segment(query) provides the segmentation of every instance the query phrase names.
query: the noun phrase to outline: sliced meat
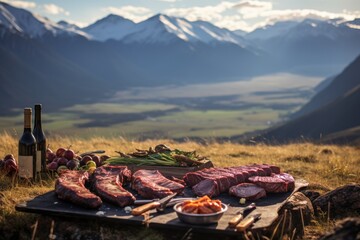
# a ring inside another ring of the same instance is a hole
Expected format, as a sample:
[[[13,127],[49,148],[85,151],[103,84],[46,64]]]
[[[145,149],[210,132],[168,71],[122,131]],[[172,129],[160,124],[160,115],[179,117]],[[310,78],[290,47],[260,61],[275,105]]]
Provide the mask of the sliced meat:
[[[222,168],[226,171],[230,172],[235,176],[236,180],[236,184],[242,183],[245,182],[247,176],[247,172],[245,172],[245,171],[233,168]]]
[[[193,192],[198,196],[204,196],[206,195],[210,197],[216,196],[220,194],[219,188],[216,180],[209,179],[205,179],[192,187]]]
[[[132,188],[136,190],[142,197],[147,198],[162,198],[175,192],[180,193],[184,190],[184,185],[168,179],[161,174],[158,170],[138,170],[133,174],[132,179]]]
[[[191,187],[197,184],[206,179],[218,181],[217,182],[220,192],[227,192],[229,188],[233,185],[237,183],[236,179],[234,175],[234,174],[225,171],[221,169],[210,168],[210,169],[199,170],[199,171],[187,173],[184,177],[184,181],[185,181],[187,185]]]
[[[269,166],[271,169],[272,173],[277,174],[281,173],[280,172],[280,167],[273,165],[269,165]]]
[[[195,172],[187,172],[183,178],[184,182],[185,180],[186,185],[191,187],[197,184],[206,179],[207,178],[198,173],[201,171],[197,171]]]
[[[212,174],[217,176],[220,175],[227,177],[228,181],[230,185],[233,185],[238,183],[238,180],[236,174],[232,171],[228,169],[224,168],[215,168],[212,170]],[[207,172],[206,170],[203,172]]]
[[[265,172],[266,176],[270,176],[272,173],[272,171],[269,165],[263,164],[253,164],[249,166],[259,168],[261,169]]]
[[[133,204],[135,197],[129,192],[125,190],[122,186],[123,182],[127,181],[131,175],[131,171],[125,166],[103,166],[96,169],[91,177],[91,181],[94,192],[95,192],[100,196],[102,200],[115,204],[121,207]]]
[[[216,181],[217,185],[218,192],[215,191],[215,194],[219,194],[223,192],[228,192],[229,188],[238,184],[251,181],[248,178],[255,177],[270,177],[280,172],[280,168],[276,166],[265,164],[251,164],[253,165],[240,166],[221,168],[214,168],[204,169],[194,172],[190,172],[186,174],[183,179],[189,187],[193,187],[199,183],[203,183],[195,188],[194,188],[197,193],[202,194],[203,191],[202,186],[212,186],[214,181]],[[290,191],[293,183],[289,180],[284,182],[289,182],[289,187]],[[201,182],[207,180],[205,183]],[[274,180],[275,182],[278,180]]]
[[[280,173],[282,174],[274,174],[271,176],[254,176],[249,178],[249,181],[265,189],[266,192],[271,193],[280,193],[284,192],[293,191],[295,187],[295,181],[293,177],[289,174],[285,173]]]
[[[240,198],[244,198],[248,200],[255,200],[259,199],[263,197],[266,197],[266,190],[260,187],[255,184],[251,183],[242,183],[235,186],[232,186],[229,190],[229,194]]]
[[[184,180],[177,178],[173,176],[168,177],[169,180],[176,182],[184,186],[186,186],[186,184]]]
[[[85,182],[88,178],[88,173],[79,171],[66,170],[62,171],[59,177],[55,183],[55,191],[58,197],[59,198],[73,203],[80,206],[88,208],[93,208],[95,209],[101,207],[102,201],[99,197],[92,193],[84,186]]]
[[[211,169],[209,172],[209,169],[206,169],[201,171],[198,173],[202,175],[207,179],[215,180],[217,181],[220,193],[225,192],[227,192],[229,188],[233,185],[237,184],[237,183],[236,179],[233,174],[228,172],[221,169]]]

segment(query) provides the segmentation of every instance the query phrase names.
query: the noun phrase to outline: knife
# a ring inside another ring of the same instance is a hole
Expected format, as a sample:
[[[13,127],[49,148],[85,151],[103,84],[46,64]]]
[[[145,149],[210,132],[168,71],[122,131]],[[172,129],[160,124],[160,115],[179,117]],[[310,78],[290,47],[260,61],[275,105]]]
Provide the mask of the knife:
[[[229,227],[236,227],[240,221],[242,221],[245,216],[249,213],[256,208],[256,204],[254,203],[252,203],[246,207],[239,213],[231,219],[228,223]]]
[[[181,198],[174,198],[170,200],[166,206],[168,206],[166,207],[172,206],[179,202],[182,202],[188,200],[194,200],[197,198],[187,197],[183,197]],[[158,201],[161,199],[150,199],[152,200],[146,199],[141,199],[139,200],[135,200],[134,203],[135,206],[143,205],[151,202]]]
[[[250,227],[253,223],[260,219],[261,215],[262,214],[257,214],[247,217],[237,225],[236,226],[236,230],[239,231],[244,231]]]
[[[157,201],[153,201],[144,205],[142,205],[138,207],[133,209],[131,213],[132,215],[136,216],[140,215],[145,212],[155,208],[160,209],[164,209],[169,201],[178,194],[176,193],[174,193],[161,199]]]

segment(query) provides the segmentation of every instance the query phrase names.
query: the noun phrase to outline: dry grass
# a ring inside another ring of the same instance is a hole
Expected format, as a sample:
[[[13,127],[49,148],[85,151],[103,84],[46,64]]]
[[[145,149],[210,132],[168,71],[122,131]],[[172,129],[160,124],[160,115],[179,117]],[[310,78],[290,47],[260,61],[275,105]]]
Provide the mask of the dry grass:
[[[201,144],[194,142],[188,142],[180,143],[167,140],[152,140],[140,142],[133,141],[120,138],[113,138],[109,139],[101,138],[84,139],[75,137],[73,138],[54,137],[47,140],[53,150],[55,150],[59,147],[67,147],[71,145],[73,150],[80,153],[92,150],[105,150],[108,155],[116,155],[115,151],[131,152],[136,148],[145,149],[160,143],[164,143],[173,148],[179,148],[185,150],[196,150],[200,155],[204,155],[211,159],[216,166],[230,166],[241,165],[251,163],[265,163],[274,164],[280,166],[283,171],[291,173],[296,177],[304,178],[315,188],[320,190],[329,189],[333,189],[339,186],[349,183],[360,183],[360,149],[355,147],[326,145],[316,145],[308,143],[283,145],[279,146],[271,146],[259,144],[250,146],[231,143],[219,143],[210,141],[206,144]],[[8,177],[0,176],[0,231],[18,231],[21,229],[22,233],[31,237],[31,225],[35,223],[36,215],[20,213],[15,211],[14,207],[17,203],[46,192],[53,189],[53,180],[44,181],[42,185],[28,186]],[[5,133],[0,136],[0,158],[11,152],[17,159],[17,138]],[[312,226],[307,228],[307,232],[313,235],[313,232],[320,232],[326,230],[328,222],[317,219]]]

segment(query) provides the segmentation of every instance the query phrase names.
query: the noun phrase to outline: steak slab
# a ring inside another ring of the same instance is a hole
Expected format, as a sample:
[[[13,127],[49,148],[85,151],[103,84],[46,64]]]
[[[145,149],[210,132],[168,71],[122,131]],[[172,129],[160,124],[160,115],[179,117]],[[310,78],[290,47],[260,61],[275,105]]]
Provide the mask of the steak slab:
[[[206,195],[210,197],[216,196],[220,194],[219,188],[216,180],[206,179],[205,179],[192,187],[193,192],[198,196],[204,196]]]
[[[129,192],[125,190],[122,186],[123,183],[130,179],[131,175],[131,171],[125,166],[103,166],[96,169],[91,177],[91,181],[93,190],[105,201],[115,204],[121,207],[133,204],[136,198]]]
[[[133,174],[132,179],[132,188],[138,192],[142,197],[147,198],[162,198],[166,196],[170,195],[174,193],[180,193],[185,189],[184,185],[174,181],[170,180],[165,177],[157,170],[138,170]]]
[[[59,198],[87,208],[93,208],[95,209],[100,207],[102,203],[101,199],[97,196],[91,192],[84,186],[85,182],[88,178],[88,174],[85,170],[85,172],[69,170],[64,170],[66,171],[62,171],[59,177],[55,183],[55,191],[58,197]]]
[[[244,198],[248,200],[256,200],[263,197],[266,197],[266,190],[260,187],[255,184],[251,183],[242,183],[231,187],[229,190],[229,194],[240,198]]]
[[[271,193],[281,193],[291,191],[293,191],[295,187],[295,181],[293,177],[289,174],[285,173],[281,173],[279,174],[274,174],[271,176],[254,176],[249,178],[249,181],[265,189],[266,192]]]
[[[279,174],[280,172],[280,168],[276,166],[267,164],[251,164],[253,165],[240,166],[221,168],[214,168],[204,169],[194,172],[190,172],[186,174],[183,179],[189,187],[193,187],[193,191],[199,196],[208,195],[215,196],[223,192],[229,191],[230,187],[243,183],[251,181],[248,179],[258,177],[264,177],[265,180],[268,176],[272,179],[275,178],[275,180],[270,180],[270,182],[281,182],[279,187],[273,187],[273,189],[268,189],[274,191],[284,191],[285,188],[289,191],[293,189],[294,185],[293,181],[286,175]],[[254,187],[252,186],[250,189]]]

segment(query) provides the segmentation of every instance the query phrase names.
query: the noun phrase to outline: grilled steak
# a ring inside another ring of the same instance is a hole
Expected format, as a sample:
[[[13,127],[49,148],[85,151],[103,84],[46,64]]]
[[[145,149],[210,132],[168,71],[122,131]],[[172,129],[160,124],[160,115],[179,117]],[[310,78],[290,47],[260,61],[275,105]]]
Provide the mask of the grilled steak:
[[[157,170],[138,170],[133,174],[132,179],[132,188],[138,192],[142,197],[147,198],[162,198],[169,195],[173,194],[174,192],[181,193],[184,189],[184,185],[170,180],[165,177]]]
[[[204,169],[194,172],[190,172],[185,175],[184,180],[188,186],[193,187],[193,191],[198,195],[201,196],[207,193],[215,194],[215,196],[223,192],[228,192],[230,187],[243,183],[247,182],[250,177],[258,176],[262,176],[264,177],[280,173],[280,168],[276,166],[265,164],[254,164],[252,165],[242,166],[222,168],[214,168]],[[207,181],[199,185],[200,182],[207,180]],[[216,192],[215,189],[215,183],[216,181]]]
[[[229,190],[229,194],[240,198],[244,198],[248,200],[256,200],[263,197],[266,197],[266,191],[262,188],[252,183],[242,183],[231,187]]]
[[[294,190],[295,186],[295,181],[293,177],[289,174],[285,173],[281,173],[279,174],[274,174],[271,176],[254,176],[249,178],[249,181],[265,189],[266,192],[273,193],[277,193],[286,192]]]
[[[59,177],[56,181],[55,186],[55,191],[58,197],[59,198],[87,208],[99,208],[102,203],[101,199],[97,196],[89,191],[84,185],[85,182],[88,178],[88,173],[86,172],[74,171],[70,170],[62,171]]]
[[[131,176],[131,171],[125,166],[103,166],[96,169],[91,177],[92,188],[96,194],[100,196],[102,200],[115,204],[121,207],[133,204],[135,197],[129,192],[125,190],[122,186],[123,182],[130,180]]]

